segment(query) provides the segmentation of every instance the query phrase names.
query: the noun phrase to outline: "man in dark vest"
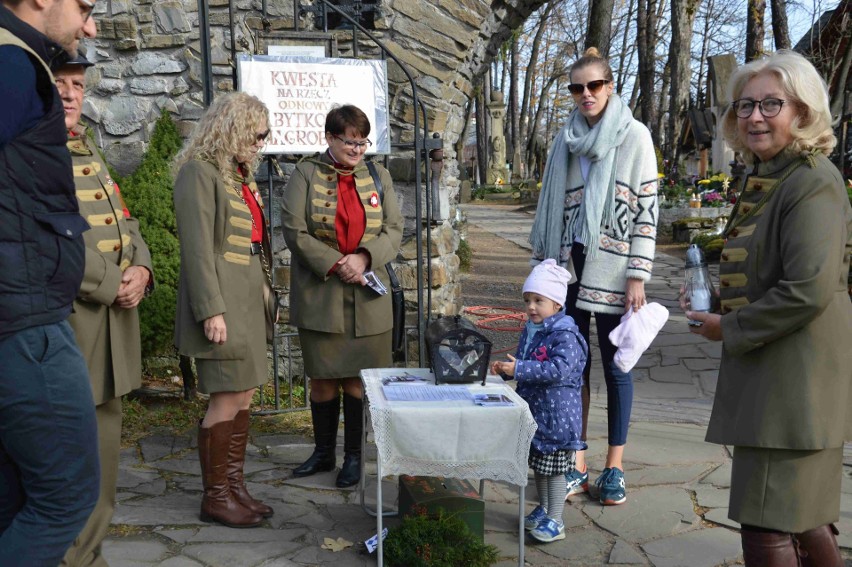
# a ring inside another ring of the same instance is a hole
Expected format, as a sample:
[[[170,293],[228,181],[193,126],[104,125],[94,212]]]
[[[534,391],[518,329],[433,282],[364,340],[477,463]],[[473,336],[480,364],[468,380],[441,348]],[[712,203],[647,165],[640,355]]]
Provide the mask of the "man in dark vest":
[[[80,122],[85,88],[85,69],[93,65],[82,53],[54,72],[57,88],[62,99],[68,136],[67,148],[71,154],[77,198],[81,214],[91,227],[84,235],[86,260],[82,284],[69,321],[75,333],[78,345],[87,363],[96,409],[101,480],[98,503],[83,530],[65,556],[61,567],[107,567],[100,545],[107,534],[114,510],[120,451],[122,416],[121,396],[141,386],[141,351],[138,306],[153,281],[150,253],[140,234],[138,221],[130,215],[121,195],[94,143],[89,139],[88,128]]]
[[[50,68],[63,63],[75,53],[80,38],[95,35],[92,0],[0,0],[0,227],[0,566],[55,567],[84,525],[97,500],[99,479],[95,413],[88,373],[67,318],[82,281],[85,258],[82,234],[89,226],[79,214],[66,138],[62,104]]]

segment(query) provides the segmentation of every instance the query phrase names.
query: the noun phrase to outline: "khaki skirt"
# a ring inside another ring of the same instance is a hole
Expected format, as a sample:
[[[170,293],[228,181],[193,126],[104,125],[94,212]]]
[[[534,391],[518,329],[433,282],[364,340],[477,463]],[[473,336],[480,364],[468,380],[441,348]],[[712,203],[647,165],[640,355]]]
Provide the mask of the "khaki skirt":
[[[800,533],[838,520],[840,511],[841,482],[843,453],[842,447],[812,451],[742,447],[736,446],[734,450],[729,510],[729,518],[743,524],[792,533]]]
[[[268,380],[269,371],[268,369],[265,308],[263,294],[263,280],[265,276],[258,255],[252,255],[250,261],[250,281],[245,293],[252,297],[256,298],[240,316],[246,318],[248,332],[246,353],[245,358],[224,360],[195,358],[198,377],[198,387],[201,392],[208,394],[223,392],[241,392],[261,386]]]
[[[391,350],[392,330],[379,334],[359,337],[355,337],[355,316],[354,295],[346,293],[344,297],[344,333],[329,333],[300,328],[298,330],[303,356],[305,373],[311,380],[336,379],[358,377],[363,368],[382,368],[392,366],[392,355]]]

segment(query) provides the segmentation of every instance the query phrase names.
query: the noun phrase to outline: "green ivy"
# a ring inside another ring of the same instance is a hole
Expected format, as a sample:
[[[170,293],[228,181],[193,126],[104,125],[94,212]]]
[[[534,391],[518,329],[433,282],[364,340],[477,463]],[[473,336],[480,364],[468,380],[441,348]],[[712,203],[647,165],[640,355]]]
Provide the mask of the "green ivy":
[[[131,212],[139,221],[141,233],[151,253],[156,285],[153,294],[142,302],[139,308],[143,359],[152,356],[172,352],[174,324],[176,308],[180,258],[175,215],[173,205],[173,181],[170,171],[170,163],[181,147],[182,140],[173,121],[167,112],[163,111],[155,126],[148,149],[137,169],[120,182],[122,194]]]

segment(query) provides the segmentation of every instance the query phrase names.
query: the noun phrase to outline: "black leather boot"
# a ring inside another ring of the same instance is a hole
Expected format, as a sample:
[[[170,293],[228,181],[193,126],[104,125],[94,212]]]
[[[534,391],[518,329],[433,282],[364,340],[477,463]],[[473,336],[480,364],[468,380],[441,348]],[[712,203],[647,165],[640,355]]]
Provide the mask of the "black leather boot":
[[[744,560],[746,567],[801,567],[800,559],[795,541],[790,533],[761,529],[747,528],[743,526],[741,530],[741,535]]]
[[[310,476],[318,472],[332,471],[336,465],[335,451],[339,420],[339,410],[340,404],[339,397],[335,396],[332,400],[324,402],[317,402],[311,401],[311,411],[314,431],[315,447],[314,451],[307,461],[293,471],[293,477],[303,477]]]
[[[803,567],[844,567],[845,563],[840,553],[836,537],[839,533],[836,527],[832,524],[828,524],[794,535],[799,544],[799,551]]]
[[[361,447],[363,428],[363,404],[362,399],[344,393],[343,398],[344,422],[344,461],[336,481],[336,486],[342,488],[351,487],[358,483],[361,475]]]

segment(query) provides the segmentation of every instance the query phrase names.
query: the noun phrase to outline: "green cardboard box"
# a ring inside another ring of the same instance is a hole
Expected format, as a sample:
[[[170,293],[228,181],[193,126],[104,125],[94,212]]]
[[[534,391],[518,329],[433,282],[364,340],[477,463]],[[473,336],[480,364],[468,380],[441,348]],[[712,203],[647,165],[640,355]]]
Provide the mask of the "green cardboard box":
[[[399,480],[399,508],[400,516],[406,516],[413,513],[413,508],[417,506],[422,507],[430,514],[436,513],[439,508],[450,514],[457,515],[480,540],[484,540],[484,501],[473,485],[469,481],[450,478],[400,475]]]

